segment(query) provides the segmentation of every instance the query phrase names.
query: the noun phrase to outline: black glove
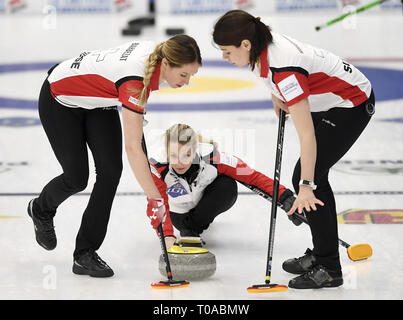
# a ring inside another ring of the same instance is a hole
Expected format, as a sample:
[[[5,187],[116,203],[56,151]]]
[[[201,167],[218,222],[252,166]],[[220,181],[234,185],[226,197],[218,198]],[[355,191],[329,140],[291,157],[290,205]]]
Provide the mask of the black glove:
[[[279,198],[280,206],[286,213],[290,210],[293,205],[293,204],[296,199],[293,192],[289,189],[286,189]],[[293,224],[297,226],[301,225],[302,221],[295,215],[299,214],[294,212],[294,213],[288,216],[288,219],[293,222]]]

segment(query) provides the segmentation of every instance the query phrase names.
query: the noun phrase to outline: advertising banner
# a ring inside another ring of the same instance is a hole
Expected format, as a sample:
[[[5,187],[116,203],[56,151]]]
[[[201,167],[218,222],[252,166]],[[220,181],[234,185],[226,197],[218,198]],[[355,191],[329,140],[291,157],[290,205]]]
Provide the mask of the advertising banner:
[[[0,14],[41,14],[53,11],[59,14],[127,14],[131,16],[140,16],[148,14],[149,0],[0,0]]]

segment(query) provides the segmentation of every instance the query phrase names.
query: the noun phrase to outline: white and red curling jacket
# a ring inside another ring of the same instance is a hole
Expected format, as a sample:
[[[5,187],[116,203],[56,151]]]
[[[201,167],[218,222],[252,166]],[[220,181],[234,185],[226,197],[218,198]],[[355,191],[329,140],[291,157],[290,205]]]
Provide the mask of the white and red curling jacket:
[[[273,33],[273,41],[262,52],[260,58],[260,66],[256,66],[254,73],[261,77],[274,95],[290,106],[306,98],[309,102],[311,112],[325,111],[337,107],[348,108],[358,106],[369,98],[372,90],[370,81],[356,68],[330,52],[295,40],[285,35]]]
[[[212,144],[206,143],[200,143],[198,152],[196,156],[199,158],[199,169],[197,175],[190,183],[185,179],[176,174],[176,173],[167,161],[163,163],[152,160],[150,164],[153,179],[166,205],[167,212],[171,211],[177,213],[186,213],[195,207],[201,199],[204,191],[207,186],[213,182],[218,175],[225,175],[239,181],[257,187],[266,193],[272,196],[274,181],[263,174],[249,167],[247,164],[237,157],[217,150]],[[173,235],[173,228],[169,213],[163,225],[164,234]],[[280,184],[279,191],[279,198],[286,188]]]
[[[139,113],[143,113],[146,111],[138,105],[139,94],[143,87],[143,78],[145,70],[146,60],[154,50],[155,43],[147,41],[127,42],[120,46],[101,51],[87,51],[83,52],[76,57],[61,62],[51,73],[48,78],[52,95],[61,104],[68,107],[78,107],[89,109],[117,106],[121,106]],[[152,90],[159,90],[160,64],[158,65],[153,73],[148,90],[148,96]]]

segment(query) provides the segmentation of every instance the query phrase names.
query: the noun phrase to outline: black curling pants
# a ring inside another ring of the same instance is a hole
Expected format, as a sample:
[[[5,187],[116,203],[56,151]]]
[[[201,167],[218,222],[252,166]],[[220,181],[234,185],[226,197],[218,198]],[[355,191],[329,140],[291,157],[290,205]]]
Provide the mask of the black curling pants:
[[[317,205],[317,211],[306,212],[311,231],[313,244],[313,252],[317,263],[336,271],[341,271],[339,255],[337,216],[335,198],[328,177],[330,168],[344,156],[361,134],[367,125],[371,117],[369,104],[375,105],[375,101],[373,92],[368,100],[359,106],[352,108],[334,108],[324,112],[316,112],[312,114],[315,130],[317,149],[317,156],[315,170],[315,182],[318,188],[314,192],[315,196],[326,204],[323,206]],[[301,173],[300,160],[298,160],[293,173],[293,184],[296,194],[299,190],[299,181],[301,177]]]
[[[185,230],[190,230],[198,234],[200,234],[209,227],[209,226],[218,215],[230,209],[236,201],[238,195],[237,184],[235,180],[227,176],[222,175],[218,175],[216,179],[209,185],[205,189],[202,197],[197,206],[186,213],[181,214],[170,211],[171,220],[175,228],[180,231]]]
[[[86,189],[89,175],[89,167],[87,145],[91,151],[94,161],[96,172],[96,181],[93,187],[89,201],[83,215],[81,225],[76,240],[76,247],[74,253],[75,259],[83,252],[90,249],[97,250],[101,245],[106,235],[110,212],[122,171],[122,136],[120,119],[117,108],[99,108],[91,110],[80,108],[69,108],[58,103],[51,95],[49,82],[45,80],[40,93],[39,102],[39,115],[44,129],[55,155],[63,170],[62,174],[52,179],[43,189],[39,196],[34,202],[34,210],[37,215],[53,217],[59,205],[72,195]]]

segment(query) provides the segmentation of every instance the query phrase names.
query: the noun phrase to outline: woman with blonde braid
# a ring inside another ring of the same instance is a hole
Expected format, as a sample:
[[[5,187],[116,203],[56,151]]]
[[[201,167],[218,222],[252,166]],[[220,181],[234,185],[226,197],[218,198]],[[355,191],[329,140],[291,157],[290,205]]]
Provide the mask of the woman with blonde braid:
[[[177,88],[186,85],[201,65],[200,49],[194,39],[185,35],[177,35],[157,45],[147,41],[131,42],[103,51],[86,51],[51,68],[41,90],[39,98],[39,115],[46,134],[57,159],[64,172],[53,179],[44,187],[39,196],[29,202],[28,213],[34,222],[36,241],[47,250],[53,250],[57,244],[53,221],[58,206],[72,195],[85,189],[87,185],[89,174],[87,147],[91,150],[96,169],[96,180],[78,232],[74,254],[73,273],[95,277],[110,277],[115,273],[96,253],[105,238],[110,212],[122,171],[122,130],[117,106],[122,105],[122,117],[125,147],[130,165],[148,200],[148,210],[154,217],[153,221],[164,220],[165,208],[160,194],[152,178],[147,158],[143,149],[143,117],[147,100],[151,92],[159,89],[159,83],[167,82],[170,87]]]

